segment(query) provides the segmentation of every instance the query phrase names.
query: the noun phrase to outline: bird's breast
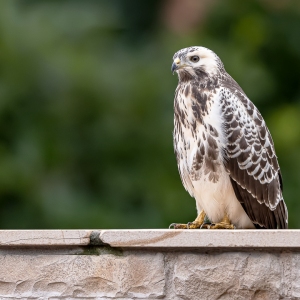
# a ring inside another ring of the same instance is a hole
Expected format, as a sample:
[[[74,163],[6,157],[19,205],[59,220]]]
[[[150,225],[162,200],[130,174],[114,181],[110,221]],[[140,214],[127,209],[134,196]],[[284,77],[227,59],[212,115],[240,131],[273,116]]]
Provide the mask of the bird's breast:
[[[181,88],[175,100],[174,110],[175,112],[174,146],[178,159],[178,166],[189,174],[191,180],[196,181],[202,179],[208,180],[215,183],[219,180],[218,170],[222,165],[222,146],[224,139],[220,109],[220,104],[218,100],[217,94],[213,94],[205,96],[206,101],[205,106],[199,99],[194,97],[192,91],[187,94],[186,89],[191,90],[191,87],[187,86]]]

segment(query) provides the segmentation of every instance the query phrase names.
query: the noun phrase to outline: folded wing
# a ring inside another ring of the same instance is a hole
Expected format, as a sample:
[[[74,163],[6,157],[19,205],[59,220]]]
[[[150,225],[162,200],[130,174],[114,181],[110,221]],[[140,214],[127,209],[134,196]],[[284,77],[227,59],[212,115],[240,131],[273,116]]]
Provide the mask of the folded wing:
[[[257,228],[287,228],[288,224],[287,219],[287,211],[282,194],[282,182],[281,175],[271,136],[267,127],[260,113],[250,100],[246,97],[244,93],[238,85],[232,80],[231,86],[227,81],[221,92],[221,98],[222,112],[225,124],[224,128],[227,139],[223,154],[224,158],[224,164],[230,176],[231,182],[236,195],[248,216]]]

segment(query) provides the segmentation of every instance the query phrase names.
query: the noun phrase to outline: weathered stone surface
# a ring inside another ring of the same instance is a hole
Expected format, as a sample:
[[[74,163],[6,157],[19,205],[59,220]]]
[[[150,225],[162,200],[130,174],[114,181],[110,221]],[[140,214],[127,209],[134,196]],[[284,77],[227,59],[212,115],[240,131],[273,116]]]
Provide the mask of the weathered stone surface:
[[[300,253],[294,254],[296,253],[290,253],[284,257],[283,263],[285,263],[286,267],[284,271],[284,275],[286,278],[286,288],[290,291],[290,295],[294,298],[291,299],[300,299]],[[286,261],[290,262],[291,263],[286,263]]]
[[[194,230],[174,230],[102,230],[100,233],[100,238],[102,242],[108,244],[113,247],[124,247],[139,248],[143,247],[148,248],[204,248],[230,248],[234,249],[239,248],[270,248],[275,249],[290,248],[296,248],[300,249],[300,230]]]
[[[230,248],[234,249],[238,248],[249,249],[257,248],[288,249],[300,249],[300,230],[175,230],[158,229],[154,230],[87,230],[0,230],[0,247],[13,246],[69,246],[100,245],[107,244],[113,247],[136,248],[221,248]]]
[[[97,299],[115,298],[128,299],[150,299],[164,296],[164,266],[163,255],[159,253],[129,253],[124,255],[107,254],[99,255],[44,255],[32,256],[12,255],[0,256],[0,297],[9,297],[16,299],[34,298],[35,297],[43,299],[84,299],[87,297],[94,297]]]
[[[56,246],[84,245],[88,245],[90,242],[90,238],[91,230],[0,230],[0,247],[3,246],[49,246],[47,245]]]
[[[114,299],[131,300],[135,299],[198,300],[230,300],[241,300],[245,299],[258,300],[291,300],[300,299],[300,230],[229,230],[119,230],[93,230],[51,230],[49,231],[0,231],[0,300],[11,299],[81,299],[108,300]]]
[[[300,255],[285,253],[243,252],[232,252],[228,253],[216,253],[204,254],[200,253],[192,254],[181,254],[174,257],[173,286],[177,299],[201,300],[212,299],[228,300],[233,299],[248,299],[259,300],[268,299],[272,300],[281,299],[300,299],[299,286],[300,288]]]

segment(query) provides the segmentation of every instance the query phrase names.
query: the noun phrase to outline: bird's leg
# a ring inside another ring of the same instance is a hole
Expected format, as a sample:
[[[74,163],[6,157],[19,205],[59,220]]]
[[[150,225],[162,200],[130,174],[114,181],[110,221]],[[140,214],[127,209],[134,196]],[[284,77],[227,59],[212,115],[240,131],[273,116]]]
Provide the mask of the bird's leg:
[[[193,222],[188,222],[190,223],[184,224],[172,223],[169,227],[169,228],[180,229],[193,229],[202,228],[200,227],[204,224],[205,216],[206,218],[206,214],[203,209],[197,217]]]
[[[221,221],[221,222],[217,223],[213,223],[207,227],[209,228],[207,229],[235,229],[235,227],[231,222],[227,214],[226,213],[224,217]]]
[[[201,227],[204,223],[206,215],[206,214],[203,209],[197,217],[193,222],[189,222],[187,225],[188,229],[194,229],[201,228]]]

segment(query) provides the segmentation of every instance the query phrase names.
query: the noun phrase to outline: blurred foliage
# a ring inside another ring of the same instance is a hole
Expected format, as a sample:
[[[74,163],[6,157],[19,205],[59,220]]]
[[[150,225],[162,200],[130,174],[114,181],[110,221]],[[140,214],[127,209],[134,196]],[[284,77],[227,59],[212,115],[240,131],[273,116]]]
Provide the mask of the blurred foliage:
[[[195,202],[184,189],[180,181],[172,146],[173,112],[173,96],[178,79],[169,72],[173,54],[181,48],[193,45],[201,45],[212,49],[221,57],[227,70],[238,82],[262,113],[273,136],[284,180],[284,196],[289,209],[290,228],[300,227],[298,194],[300,183],[300,10],[298,2],[288,1],[278,7],[270,1],[216,1],[202,23],[187,32],[178,33],[164,24],[163,1],[28,1],[0,1],[0,228],[155,228],[166,227],[173,222],[189,222],[196,216]]]

